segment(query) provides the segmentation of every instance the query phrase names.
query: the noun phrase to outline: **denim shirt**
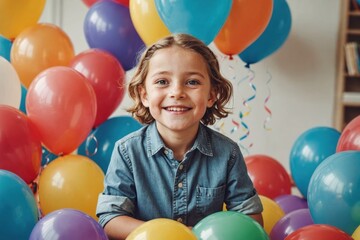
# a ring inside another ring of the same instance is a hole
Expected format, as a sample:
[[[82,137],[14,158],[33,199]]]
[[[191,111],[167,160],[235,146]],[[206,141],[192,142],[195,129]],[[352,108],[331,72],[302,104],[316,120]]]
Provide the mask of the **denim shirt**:
[[[238,146],[235,142],[223,135],[201,124],[195,141],[192,147],[185,155],[184,159],[180,162],[175,159],[172,150],[165,146],[156,128],[156,123],[152,123],[116,142],[105,178],[104,192],[99,195],[96,213],[99,218],[99,223],[103,226],[114,217],[124,215],[130,216],[140,220],[146,221],[157,218],[167,218],[179,221],[188,226],[194,226],[203,218],[213,213],[223,210],[224,202],[228,210],[238,211],[247,214],[257,214],[263,211],[260,199],[247,173],[247,169],[242,155]]]

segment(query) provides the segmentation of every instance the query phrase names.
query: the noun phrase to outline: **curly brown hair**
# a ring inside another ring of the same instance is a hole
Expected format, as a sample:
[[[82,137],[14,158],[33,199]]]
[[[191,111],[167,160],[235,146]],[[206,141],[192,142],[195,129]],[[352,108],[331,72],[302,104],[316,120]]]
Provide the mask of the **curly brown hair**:
[[[233,88],[231,82],[221,75],[219,63],[215,55],[210,48],[197,38],[187,34],[173,34],[160,40],[146,49],[141,55],[134,75],[130,81],[128,87],[129,96],[134,100],[134,105],[126,110],[133,115],[132,116],[143,124],[149,124],[155,120],[150,113],[149,109],[143,105],[140,96],[139,87],[145,85],[145,80],[147,76],[149,68],[149,62],[156,51],[161,49],[168,48],[172,46],[178,46],[198,53],[202,56],[206,63],[211,83],[211,87],[215,93],[216,100],[212,107],[208,108],[201,121],[204,125],[211,125],[215,123],[217,119],[223,118],[227,117],[230,112],[225,105],[228,103],[232,96]]]

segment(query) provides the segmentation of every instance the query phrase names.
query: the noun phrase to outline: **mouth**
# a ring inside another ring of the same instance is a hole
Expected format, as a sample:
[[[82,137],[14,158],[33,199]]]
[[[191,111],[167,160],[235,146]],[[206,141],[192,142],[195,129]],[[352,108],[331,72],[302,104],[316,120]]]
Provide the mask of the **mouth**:
[[[185,112],[190,110],[192,108],[180,106],[170,106],[168,107],[164,107],[165,110],[171,112]]]

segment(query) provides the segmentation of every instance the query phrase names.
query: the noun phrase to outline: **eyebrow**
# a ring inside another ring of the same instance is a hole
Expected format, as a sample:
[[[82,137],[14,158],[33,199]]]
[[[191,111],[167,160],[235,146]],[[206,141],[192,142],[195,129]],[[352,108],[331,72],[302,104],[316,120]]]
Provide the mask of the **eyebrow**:
[[[197,75],[203,78],[205,78],[205,77],[202,73],[194,71],[190,72],[186,72],[185,75]],[[157,72],[149,76],[152,77],[159,75],[163,75],[166,74],[164,75],[171,73],[170,71],[159,71],[161,72]]]

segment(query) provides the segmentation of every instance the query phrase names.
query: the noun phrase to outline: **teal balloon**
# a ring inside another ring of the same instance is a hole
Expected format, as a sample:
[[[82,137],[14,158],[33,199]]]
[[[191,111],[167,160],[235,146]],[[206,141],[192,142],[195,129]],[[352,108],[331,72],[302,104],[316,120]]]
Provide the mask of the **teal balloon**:
[[[333,128],[329,127],[314,127],[304,132],[297,138],[292,147],[290,151],[290,168],[292,177],[297,187],[302,195],[307,199],[308,188],[311,177],[318,165],[328,157],[335,153],[338,141],[341,133],[337,130]]]
[[[201,40],[207,45],[211,43],[218,34],[224,24],[229,16],[232,4],[232,0],[209,0],[205,1],[183,0],[175,0],[169,1],[159,0],[155,0],[155,5],[160,17],[171,33],[187,33]]]
[[[326,224],[334,226],[342,230],[351,235],[360,224],[360,151],[343,151],[332,155],[327,158],[317,167],[312,176],[309,184],[308,195],[308,203],[312,218],[316,224]]]
[[[248,47],[238,55],[242,60],[248,65],[256,63],[260,61],[273,53],[281,47],[288,37],[291,27],[292,21],[290,9],[286,1],[284,0],[273,0],[273,11],[269,23],[262,34]]]
[[[0,239],[28,239],[34,226],[35,226],[39,218],[39,212],[35,198],[30,188],[20,177],[13,173],[5,170],[0,170],[0,211],[1,215],[0,220]]]
[[[238,240],[242,239],[251,240],[269,240],[269,238],[263,227],[250,217],[246,215],[239,212],[231,211],[223,211],[221,212],[214,213],[206,217],[199,222],[194,226],[192,230],[199,240]]]
[[[44,147],[42,147],[42,155],[41,166],[44,167],[50,163],[50,162],[59,157],[59,156],[56,155],[49,151]]]
[[[118,116],[110,118],[104,122],[91,132],[88,137],[86,141],[81,144],[78,149],[78,154],[89,157],[91,159],[106,173],[110,160],[114,146],[116,141],[128,134],[141,128],[143,126],[133,118],[129,116]]]
[[[23,86],[25,85],[21,84],[21,100],[19,110],[26,114],[27,113],[26,110],[26,101],[27,89]]]
[[[0,35],[0,56],[3,57],[10,62],[10,51],[11,53],[12,42],[8,39]]]

